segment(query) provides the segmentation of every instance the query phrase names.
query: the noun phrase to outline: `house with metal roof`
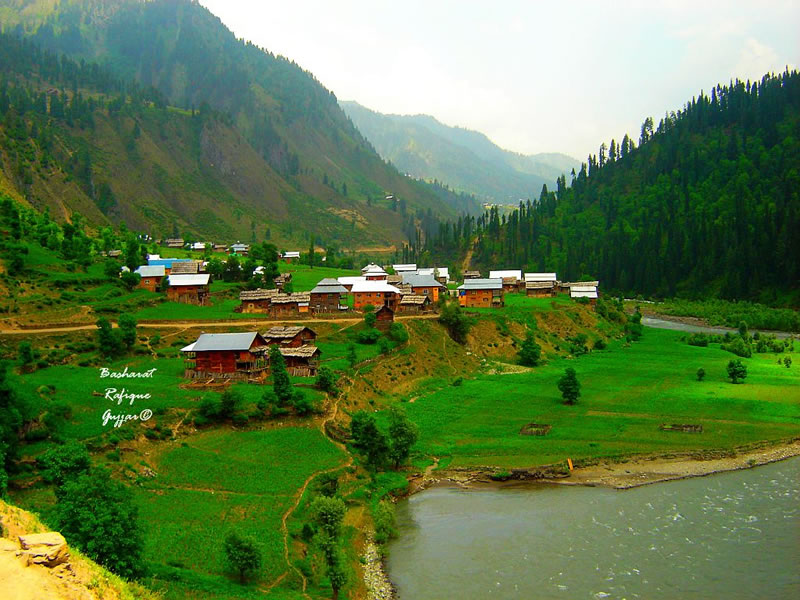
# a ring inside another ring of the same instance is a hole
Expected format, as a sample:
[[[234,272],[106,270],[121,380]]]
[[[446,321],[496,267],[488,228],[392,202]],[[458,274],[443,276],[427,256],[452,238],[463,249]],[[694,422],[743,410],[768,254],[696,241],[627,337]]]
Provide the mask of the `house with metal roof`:
[[[245,256],[248,254],[249,246],[250,245],[238,242],[233,244],[229,247],[229,254],[235,254]]]
[[[445,286],[435,279],[432,274],[419,274],[415,272],[413,273],[402,273],[403,284],[411,286],[412,294],[417,295],[427,296],[431,298],[432,302],[437,302],[439,298],[440,293]]]
[[[555,281],[529,281],[524,283],[526,295],[530,297],[550,297],[555,296],[557,292],[556,283]]]
[[[310,291],[310,303],[311,311],[315,313],[335,313],[348,308],[343,301],[349,291],[338,280],[331,278],[325,278],[318,282],[316,286]]]
[[[503,280],[500,278],[493,278],[483,279],[478,278],[466,280],[458,289],[459,306],[471,308],[479,308],[502,307],[504,304],[503,296],[504,292],[503,287]]]
[[[210,274],[177,274],[168,276],[168,282],[167,295],[169,300],[182,303],[204,305],[208,303],[209,299],[209,288]]]
[[[570,297],[573,299],[588,298],[592,304],[596,303],[598,297],[597,286],[595,285],[575,284],[570,285]]]
[[[263,381],[268,371],[267,342],[258,332],[238,333],[201,334],[194,343],[188,345],[181,349],[184,358],[186,378],[205,381],[228,380],[236,380]]]
[[[362,275],[369,281],[375,281],[386,280],[388,275],[386,271],[381,267],[377,265],[371,264],[362,269]]]
[[[497,278],[501,279],[508,278],[514,278],[518,282],[523,280],[522,270],[491,270],[489,276],[489,278],[493,279]]]
[[[366,281],[354,283],[351,289],[354,299],[354,309],[360,309],[369,305],[376,307],[383,305],[389,306],[392,310],[396,310],[400,297],[400,292],[398,288],[389,284],[383,280],[372,281],[366,280]]]
[[[165,267],[160,265],[153,266],[149,265],[142,265],[133,272],[140,275],[140,279],[137,287],[143,289],[153,292],[157,292],[159,290],[162,281],[166,275]]]
[[[557,278],[556,273],[524,273],[524,279],[525,283],[532,282],[557,282]]]
[[[412,263],[408,264],[397,264],[391,265],[396,274],[403,272],[416,271],[417,269],[417,263]]]
[[[281,254],[282,260],[288,263],[299,261],[300,257],[300,251],[288,251]]]

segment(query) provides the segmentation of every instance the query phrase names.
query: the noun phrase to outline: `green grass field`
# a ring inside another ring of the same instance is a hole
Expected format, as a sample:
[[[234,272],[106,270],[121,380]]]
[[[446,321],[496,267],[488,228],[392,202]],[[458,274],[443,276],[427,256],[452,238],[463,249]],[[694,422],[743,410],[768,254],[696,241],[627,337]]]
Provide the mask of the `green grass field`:
[[[277,264],[281,273],[292,272],[292,284],[294,292],[309,291],[314,288],[319,281],[324,278],[336,278],[344,276],[358,276],[361,274],[359,270],[349,270],[316,266],[312,269],[308,265],[295,263],[286,263],[282,261]]]
[[[604,350],[573,360],[560,359],[522,374],[482,376],[418,399],[407,407],[410,417],[419,425],[421,437],[416,449],[420,454],[444,458],[442,465],[463,466],[527,467],[577,459],[710,449],[723,449],[760,441],[784,439],[800,435],[800,369],[778,365],[774,354],[762,354],[746,360],[749,375],[744,384],[732,385],[726,378],[725,365],[734,356],[715,347],[699,348],[678,342],[679,333],[647,328],[642,340],[625,349],[617,341]],[[566,367],[574,367],[583,388],[577,406],[563,405],[556,384]],[[659,431],[661,423],[701,423],[705,429],[702,435]],[[520,427],[531,422],[552,424],[551,432],[544,437],[519,435]],[[701,366],[708,372],[704,382],[696,382],[696,370]],[[796,366],[800,354],[792,355]]]
[[[270,430],[241,432],[221,430],[205,432],[191,437],[185,444],[171,443],[169,449],[156,459],[153,466],[158,473],[152,484],[136,489],[141,519],[145,526],[145,557],[149,561],[174,568],[179,576],[185,568],[226,582],[221,557],[223,536],[232,529],[257,538],[263,553],[262,581],[269,582],[285,570],[280,524],[283,513],[293,504],[294,496],[308,477],[317,471],[334,467],[344,461],[344,454],[315,428],[287,427]]]

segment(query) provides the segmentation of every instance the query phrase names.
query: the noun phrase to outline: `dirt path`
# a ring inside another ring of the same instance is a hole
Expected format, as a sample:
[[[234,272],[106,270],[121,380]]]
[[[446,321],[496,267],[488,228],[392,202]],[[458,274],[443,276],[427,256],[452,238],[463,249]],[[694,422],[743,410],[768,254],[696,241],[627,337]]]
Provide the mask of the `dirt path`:
[[[300,569],[293,564],[290,558],[288,520],[298,507],[308,487],[314,479],[321,475],[349,467],[353,464],[353,458],[347,450],[345,445],[329,437],[326,432],[326,425],[335,420],[338,414],[339,403],[344,394],[344,390],[334,399],[331,411],[318,422],[318,427],[323,435],[333,444],[345,452],[347,458],[345,462],[330,468],[317,471],[308,476],[296,494],[294,503],[283,514],[281,520],[281,531],[284,547],[284,559],[288,569],[262,590],[269,591],[285,579],[292,570],[299,576],[302,584],[301,590],[304,597],[311,600],[306,590],[308,585],[307,579]]]
[[[462,263],[462,273],[469,270],[469,266],[474,252],[474,246],[471,244],[468,250]]]
[[[184,328],[184,330],[194,328],[260,326],[278,324],[302,324],[323,323],[356,324],[362,321],[362,317],[354,318],[278,320],[271,319],[249,320],[204,321],[166,320],[158,322],[145,322],[136,324],[138,328],[155,329]],[[96,324],[81,324],[83,325],[53,327],[0,329],[0,335],[35,335],[65,333],[78,331],[95,330]],[[438,314],[425,314],[423,315],[408,315],[396,316],[395,320],[438,319]],[[112,327],[116,328],[117,324],[113,322]]]

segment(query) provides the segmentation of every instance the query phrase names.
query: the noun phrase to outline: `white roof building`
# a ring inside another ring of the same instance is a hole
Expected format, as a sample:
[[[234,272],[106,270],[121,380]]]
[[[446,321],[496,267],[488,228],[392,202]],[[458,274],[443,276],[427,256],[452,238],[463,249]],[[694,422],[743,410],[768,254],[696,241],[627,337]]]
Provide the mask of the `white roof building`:
[[[597,285],[586,285],[574,284],[570,286],[570,298],[583,298],[598,299]]]
[[[133,272],[139,274],[142,278],[149,277],[164,277],[166,273],[165,268],[163,265],[152,266],[148,265],[143,265],[139,267]]]
[[[338,278],[339,283],[345,286],[351,286],[366,281],[366,277],[362,276],[344,276]]]
[[[524,280],[526,283],[531,282],[544,282],[557,281],[556,273],[524,273]]]
[[[498,278],[500,279],[511,278],[511,277],[515,278],[518,282],[522,280],[522,270],[491,270],[489,276],[490,279],[494,279]]]
[[[300,252],[298,251],[287,251],[282,254],[282,258],[287,259],[299,259],[300,257]]]
[[[389,284],[384,280],[379,280],[375,281],[364,281],[353,284],[352,291],[354,293],[366,293],[375,292],[400,294],[400,290],[396,287]]]
[[[180,274],[178,275],[170,275],[168,278],[170,287],[188,286],[207,285],[209,284],[210,274]]]
[[[398,264],[392,265],[393,270],[398,274],[403,272],[412,271],[416,271],[417,267],[416,263],[412,263],[408,264]]]

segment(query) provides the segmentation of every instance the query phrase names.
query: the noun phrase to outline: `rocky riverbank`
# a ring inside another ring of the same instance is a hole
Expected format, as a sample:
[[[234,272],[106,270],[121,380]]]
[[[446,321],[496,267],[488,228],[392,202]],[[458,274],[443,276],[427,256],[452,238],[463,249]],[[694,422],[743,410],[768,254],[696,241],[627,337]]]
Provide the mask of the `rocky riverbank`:
[[[394,587],[388,577],[382,557],[377,544],[374,540],[372,534],[368,534],[364,555],[364,564],[363,568],[364,572],[364,582],[368,593],[367,600],[395,600],[397,597]]]

